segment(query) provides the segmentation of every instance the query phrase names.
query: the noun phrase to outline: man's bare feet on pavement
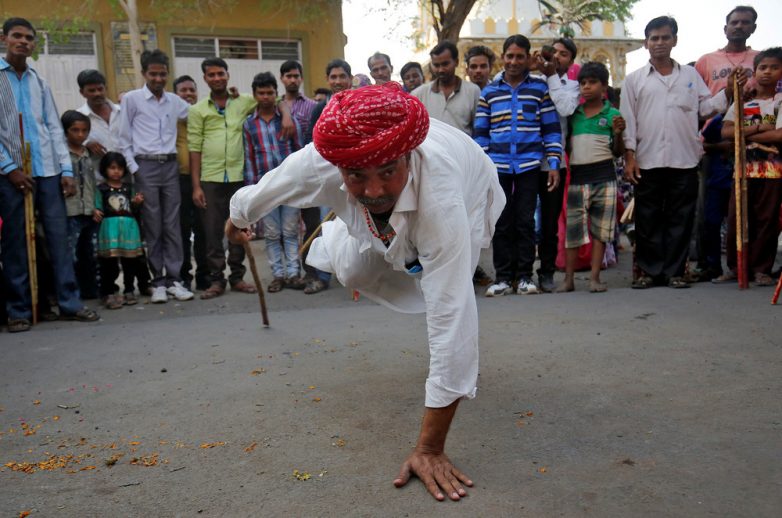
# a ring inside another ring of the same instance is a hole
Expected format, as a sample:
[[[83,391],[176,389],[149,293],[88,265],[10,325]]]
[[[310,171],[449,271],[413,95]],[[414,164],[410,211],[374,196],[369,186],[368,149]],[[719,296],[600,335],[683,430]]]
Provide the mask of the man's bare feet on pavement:
[[[600,279],[596,280],[592,279],[594,280],[590,280],[590,292],[593,293],[602,293],[607,291],[607,285],[604,283],[600,282]]]
[[[572,280],[570,282],[566,281],[564,281],[557,287],[556,292],[557,293],[563,293],[572,292],[575,290],[574,283]]]
[[[445,500],[446,493],[451,500],[457,501],[468,495],[462,484],[472,488],[473,482],[468,477],[455,467],[444,453],[427,453],[414,450],[404,462],[398,476],[393,483],[397,488],[401,488],[409,481],[412,476],[417,476],[424,484],[428,492],[439,501]]]

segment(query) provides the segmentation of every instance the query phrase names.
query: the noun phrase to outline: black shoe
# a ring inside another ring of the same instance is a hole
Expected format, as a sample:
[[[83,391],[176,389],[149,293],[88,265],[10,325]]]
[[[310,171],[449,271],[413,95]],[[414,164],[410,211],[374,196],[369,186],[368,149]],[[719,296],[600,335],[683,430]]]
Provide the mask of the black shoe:
[[[544,293],[550,293],[556,290],[556,286],[554,282],[553,274],[538,274],[538,286],[540,290]]]

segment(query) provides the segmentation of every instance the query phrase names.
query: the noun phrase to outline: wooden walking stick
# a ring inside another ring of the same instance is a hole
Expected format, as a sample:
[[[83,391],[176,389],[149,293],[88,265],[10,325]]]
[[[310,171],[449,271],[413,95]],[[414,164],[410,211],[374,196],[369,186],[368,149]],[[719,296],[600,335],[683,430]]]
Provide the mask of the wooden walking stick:
[[[739,289],[747,289],[749,286],[747,265],[748,253],[747,191],[746,174],[746,150],[743,120],[743,91],[735,74],[733,78],[734,92],[734,151],[735,155],[734,178],[734,191],[736,214],[736,229],[737,277]]]
[[[270,327],[264,292],[259,273],[258,272],[256,262],[249,242],[244,242],[243,246],[249,262],[252,275],[259,298],[263,327]]]
[[[335,218],[335,214],[333,211],[329,211],[318,226],[307,239],[299,249],[299,257],[301,257],[309,248],[311,244],[318,235],[322,227],[325,222],[333,220]]]
[[[35,325],[38,321],[38,285],[36,251],[34,194],[32,189],[25,189],[24,196],[25,234],[26,240],[29,283],[31,295],[32,324]],[[21,141],[22,167],[22,171],[25,176],[32,178],[31,155],[30,144],[25,141],[24,134],[23,115],[19,112],[19,125]]]

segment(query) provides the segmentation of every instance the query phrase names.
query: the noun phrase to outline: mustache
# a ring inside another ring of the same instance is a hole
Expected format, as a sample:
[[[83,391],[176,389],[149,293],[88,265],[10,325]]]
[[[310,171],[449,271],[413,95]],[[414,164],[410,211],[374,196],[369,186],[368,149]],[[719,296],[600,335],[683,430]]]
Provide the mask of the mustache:
[[[362,204],[366,206],[380,206],[385,205],[394,201],[394,198],[391,196],[382,196],[377,198],[363,197],[357,197],[357,200]]]

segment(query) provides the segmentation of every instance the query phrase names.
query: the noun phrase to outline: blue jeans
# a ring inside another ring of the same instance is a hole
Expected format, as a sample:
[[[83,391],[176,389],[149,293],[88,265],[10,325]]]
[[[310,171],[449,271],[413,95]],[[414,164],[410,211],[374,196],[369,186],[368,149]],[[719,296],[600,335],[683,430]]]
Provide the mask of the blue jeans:
[[[73,258],[75,274],[81,294],[84,299],[92,299],[98,297],[98,271],[93,240],[96,236],[98,225],[90,216],[84,215],[68,216],[69,248]]]
[[[68,224],[61,184],[61,175],[51,177],[38,177],[34,179],[35,185],[34,201],[38,211],[38,220],[43,225],[46,241],[46,247],[50,257],[58,303],[61,314],[74,314],[83,308],[74,272],[72,256],[69,252],[68,239]],[[32,314],[28,269],[24,214],[24,196],[8,179],[6,175],[0,175],[0,217],[3,221],[2,232],[0,239],[0,260],[3,264],[6,293],[6,305],[9,319],[30,319]]]
[[[299,232],[299,219],[300,209],[288,206],[278,206],[263,218],[265,239],[267,256],[271,267],[273,276],[277,278],[295,278],[299,276],[298,236]]]

